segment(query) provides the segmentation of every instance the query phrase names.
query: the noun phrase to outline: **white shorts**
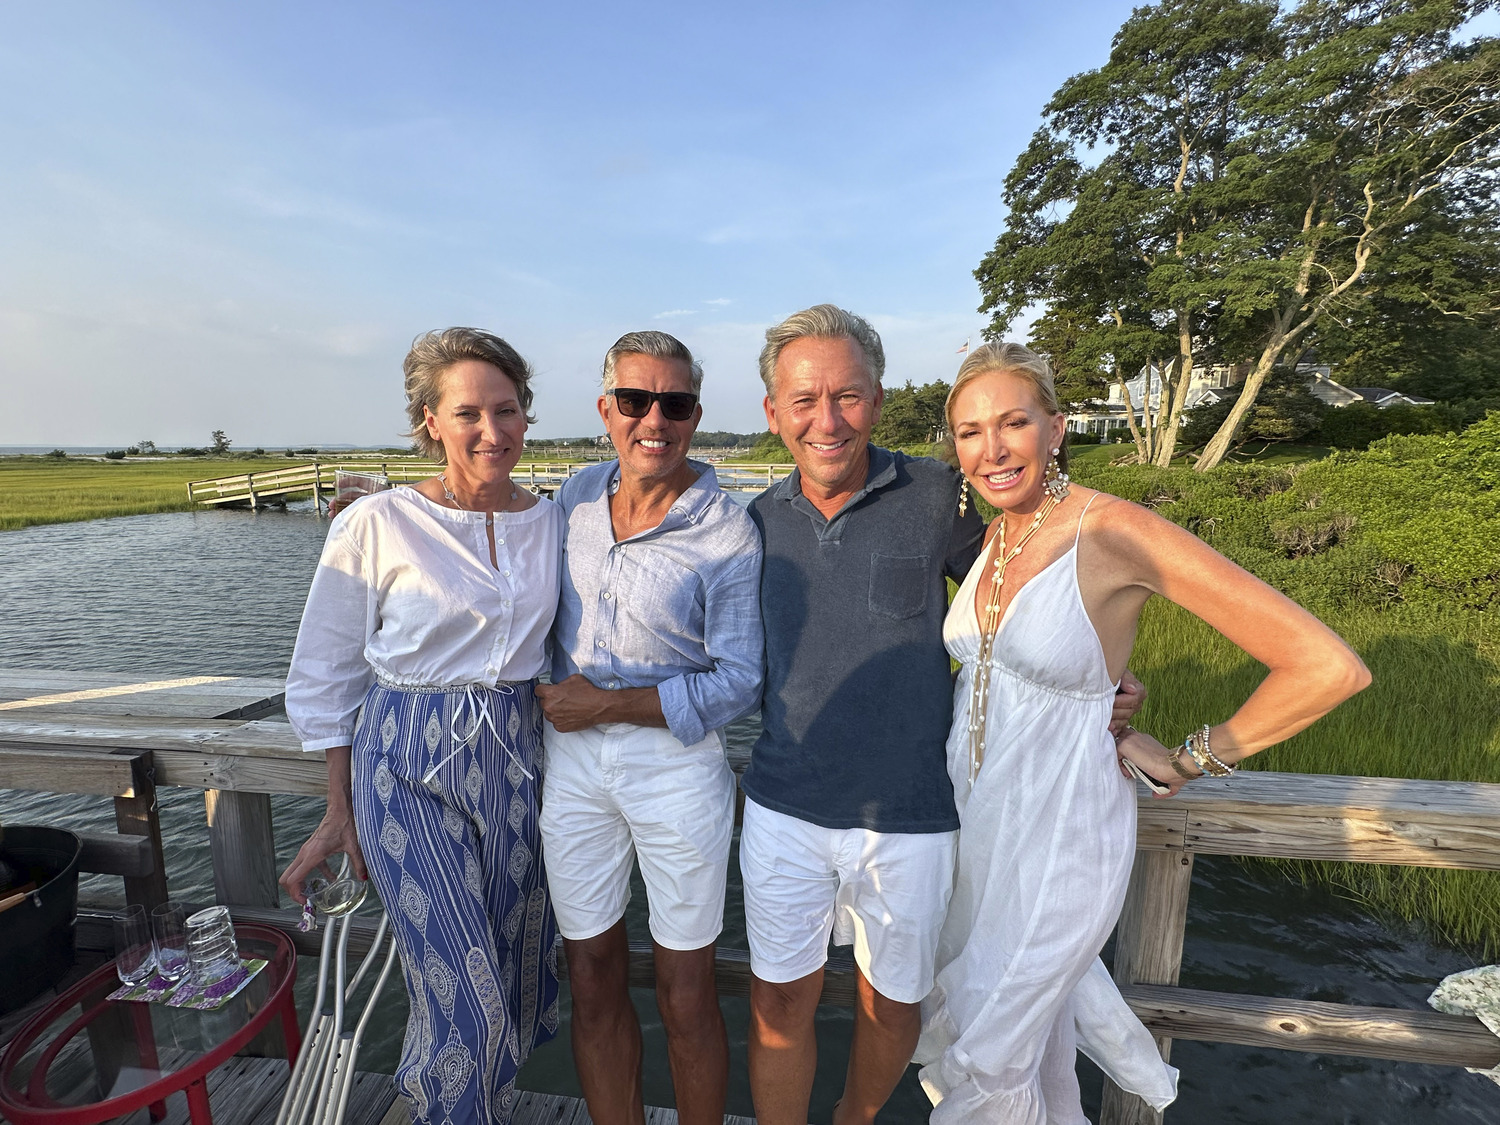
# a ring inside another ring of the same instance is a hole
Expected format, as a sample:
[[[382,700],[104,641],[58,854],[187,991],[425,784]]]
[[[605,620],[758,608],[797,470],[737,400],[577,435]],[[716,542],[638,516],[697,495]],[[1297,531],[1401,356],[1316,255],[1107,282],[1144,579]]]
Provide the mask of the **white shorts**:
[[[746,921],[753,975],[770,983],[785,983],[807,976],[826,964],[830,934],[835,945],[852,945],[857,965],[879,994],[901,1003],[918,1003],[932,990],[936,949],[952,888],[958,832],[920,833],[884,833],[861,829],[829,829],[765,808],[746,798],[740,844]]]
[[[629,899],[632,861],[638,859],[647,890],[650,934],[658,944],[673,950],[697,950],[714,942],[722,929],[729,849],[733,825],[735,783],[717,733],[686,747],[666,729],[610,723],[577,732],[559,733],[549,722],[544,725],[546,760],[540,821],[544,862],[559,930],[569,940],[583,940],[605,932],[622,918]]]

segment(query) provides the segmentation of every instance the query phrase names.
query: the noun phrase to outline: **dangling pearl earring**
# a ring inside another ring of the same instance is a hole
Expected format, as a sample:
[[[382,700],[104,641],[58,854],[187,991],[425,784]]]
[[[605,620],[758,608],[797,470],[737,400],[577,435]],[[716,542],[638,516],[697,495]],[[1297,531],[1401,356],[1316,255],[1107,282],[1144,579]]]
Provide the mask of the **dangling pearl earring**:
[[[1045,469],[1044,478],[1044,488],[1055,502],[1061,502],[1069,494],[1070,480],[1068,474],[1062,471],[1058,459],[1059,449],[1053,449],[1051,458]]]
[[[966,514],[968,502],[969,488],[969,483],[966,476],[963,476],[962,481],[958,505],[958,514],[961,518]]]

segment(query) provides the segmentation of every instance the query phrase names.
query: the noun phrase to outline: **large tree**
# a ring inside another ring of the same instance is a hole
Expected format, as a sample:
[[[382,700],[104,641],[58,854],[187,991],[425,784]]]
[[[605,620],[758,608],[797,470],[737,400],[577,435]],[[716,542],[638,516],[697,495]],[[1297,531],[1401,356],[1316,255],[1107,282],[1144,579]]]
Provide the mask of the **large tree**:
[[[1137,368],[1172,371],[1171,385],[1163,388],[1160,427],[1151,427],[1147,394],[1147,433],[1140,432],[1130,403],[1130,427],[1144,458],[1166,465],[1174,453],[1188,384],[1218,297],[1213,281],[1216,245],[1231,234],[1240,218],[1226,211],[1216,185],[1226,172],[1232,144],[1245,133],[1243,91],[1274,56],[1276,4],[1238,0],[1168,0],[1137,11],[1116,35],[1107,65],[1069,79],[1044,108],[1044,123],[1006,180],[1007,227],[977,271],[993,335],[1000,335],[1023,310],[1038,302],[1092,320],[1095,328],[1074,352],[1079,362],[1091,351],[1120,387]]]
[[[1281,20],[1285,44],[1281,58],[1263,71],[1244,97],[1258,123],[1231,163],[1225,197],[1243,220],[1221,251],[1222,334],[1241,338],[1255,361],[1238,399],[1197,465],[1202,471],[1219,464],[1275,365],[1313,341],[1322,322],[1359,310],[1379,293],[1382,268],[1394,255],[1427,245],[1429,254],[1451,246],[1453,219],[1477,233],[1474,217],[1495,212],[1494,191],[1500,166],[1500,39],[1458,44],[1455,36],[1476,10],[1490,5],[1459,0],[1307,0]],[[1487,275],[1478,291],[1434,293],[1434,300],[1457,300],[1469,313],[1494,306],[1497,278]]]
[[[1500,127],[1500,40],[1457,41],[1457,31],[1490,0],[1308,0],[1292,10],[1245,0],[1168,0],[1136,11],[1118,33],[1107,65],[1067,81],[1045,109],[1045,123],[1006,181],[1007,228],[976,272],[995,334],[1035,302],[1093,319],[1100,366],[1117,372],[1160,354],[1160,333],[1175,334],[1170,386],[1155,435],[1136,434],[1138,445],[1159,465],[1172,459],[1191,368],[1211,362],[1246,362],[1244,388],[1197,463],[1201,470],[1219,464],[1276,365],[1294,361],[1328,323],[1348,324],[1402,272],[1392,266],[1403,255],[1428,260],[1435,290],[1422,299],[1459,319],[1493,315],[1497,277],[1492,269],[1444,271],[1445,252],[1496,235],[1494,191]]]

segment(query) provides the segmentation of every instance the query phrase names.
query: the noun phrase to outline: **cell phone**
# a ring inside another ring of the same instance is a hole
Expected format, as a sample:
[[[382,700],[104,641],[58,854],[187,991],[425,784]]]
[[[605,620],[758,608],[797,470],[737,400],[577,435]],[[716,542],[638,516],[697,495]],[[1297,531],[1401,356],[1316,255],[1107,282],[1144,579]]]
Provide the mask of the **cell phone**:
[[[1142,783],[1156,795],[1166,795],[1171,792],[1170,787],[1163,784],[1148,775],[1129,759],[1121,757],[1120,760],[1131,775]]]

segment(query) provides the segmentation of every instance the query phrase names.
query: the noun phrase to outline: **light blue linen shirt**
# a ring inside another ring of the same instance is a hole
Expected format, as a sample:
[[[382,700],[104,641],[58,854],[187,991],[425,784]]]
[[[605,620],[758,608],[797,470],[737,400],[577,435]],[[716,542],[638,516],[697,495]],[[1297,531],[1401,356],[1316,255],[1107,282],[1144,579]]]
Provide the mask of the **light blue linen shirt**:
[[[673,504],[659,526],[616,542],[608,502],[620,472],[617,460],[586,468],[565,483],[556,496],[567,520],[560,601],[553,631],[552,682],[580,673],[603,690],[656,686],[669,730],[685,746],[696,742],[759,707],[762,690],[764,637],[759,599],[763,551],[760,533],[748,514],[721,489],[711,465],[688,461],[700,476]]]

